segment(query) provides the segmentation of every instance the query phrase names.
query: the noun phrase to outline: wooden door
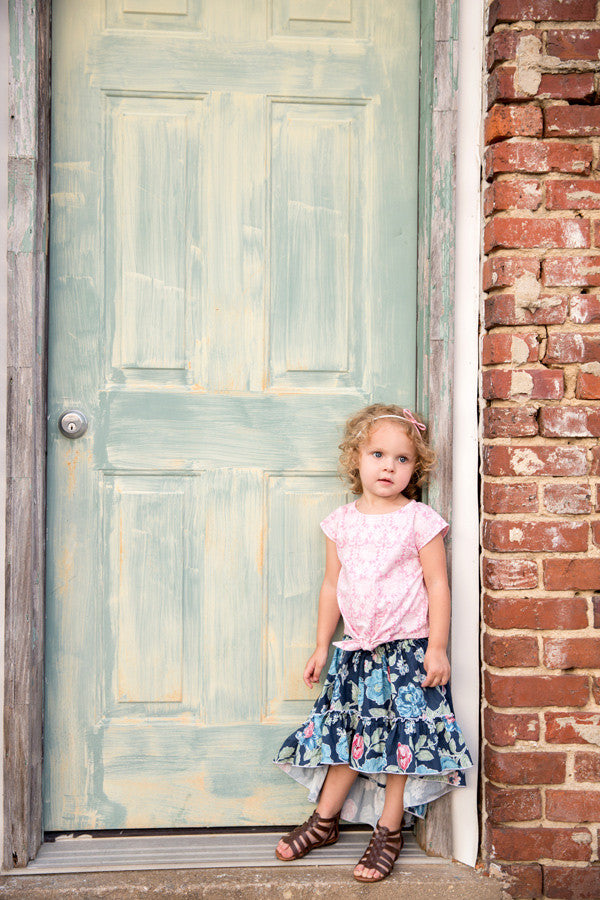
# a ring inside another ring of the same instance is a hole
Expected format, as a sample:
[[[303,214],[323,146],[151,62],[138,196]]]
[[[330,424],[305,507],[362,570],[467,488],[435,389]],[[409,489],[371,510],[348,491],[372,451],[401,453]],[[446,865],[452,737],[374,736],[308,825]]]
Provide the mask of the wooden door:
[[[411,404],[415,397],[419,1],[409,0],[55,0],[53,7],[51,274],[48,462],[47,687],[45,738],[45,828],[54,829],[235,825],[292,822],[304,813],[304,794],[270,764],[280,741],[304,716],[311,699],[301,680],[302,664],[312,649],[324,550],[318,520],[347,497],[335,473],[340,427],[348,413],[375,398]],[[90,423],[84,436],[72,440],[58,433],[58,417],[67,409],[81,409]]]

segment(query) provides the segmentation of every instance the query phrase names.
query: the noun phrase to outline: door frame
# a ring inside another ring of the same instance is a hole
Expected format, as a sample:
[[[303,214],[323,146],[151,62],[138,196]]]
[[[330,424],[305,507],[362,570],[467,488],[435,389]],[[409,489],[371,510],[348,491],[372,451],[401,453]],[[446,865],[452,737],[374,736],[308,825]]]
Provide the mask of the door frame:
[[[48,304],[48,240],[50,183],[51,0],[9,0],[9,168],[8,309],[5,622],[4,651],[3,869],[23,867],[35,856],[42,840],[42,776],[44,684],[44,613]],[[430,486],[429,500],[447,519],[451,513],[453,324],[458,16],[458,0],[422,0],[419,165],[418,292],[418,408],[430,418],[432,440],[439,454],[438,476]],[[452,857],[450,801],[448,795],[438,800],[417,832],[420,841],[430,852]]]

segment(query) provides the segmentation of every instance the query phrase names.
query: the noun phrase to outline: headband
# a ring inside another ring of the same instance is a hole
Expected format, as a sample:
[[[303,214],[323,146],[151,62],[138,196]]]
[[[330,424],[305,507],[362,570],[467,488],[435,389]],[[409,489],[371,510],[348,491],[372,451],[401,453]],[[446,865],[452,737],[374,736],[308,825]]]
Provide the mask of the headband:
[[[426,425],[418,421],[408,409],[403,409],[404,415],[390,414],[384,414],[374,417],[371,421],[373,422],[380,419],[387,418],[393,418],[409,422],[419,431],[426,431]],[[361,435],[365,428],[362,428],[357,437]]]

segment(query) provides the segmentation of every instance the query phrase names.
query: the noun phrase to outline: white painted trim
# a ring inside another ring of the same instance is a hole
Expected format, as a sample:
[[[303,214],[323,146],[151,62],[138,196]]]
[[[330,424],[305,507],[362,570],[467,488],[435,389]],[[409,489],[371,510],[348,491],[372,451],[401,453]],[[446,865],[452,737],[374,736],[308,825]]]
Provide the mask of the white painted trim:
[[[0,510],[6,510],[6,449],[7,379],[7,262],[8,214],[8,91],[4,88],[0,93]],[[8,85],[9,28],[8,3],[1,3],[0,8],[0,83],[3,87]],[[3,727],[4,715],[3,703],[4,693],[4,639],[0,643],[0,746],[4,747],[4,731]],[[5,572],[5,515],[0,515],[0,572]],[[5,580],[3,576],[0,580],[0,635],[4,635]],[[3,767],[0,765],[0,811],[3,807]],[[4,816],[0,814],[0,847],[3,845]]]
[[[484,0],[459,0],[458,54],[459,58],[458,95],[456,194],[456,235],[454,356],[453,519],[452,593],[453,597],[452,658],[452,683],[455,708],[475,765],[467,776],[467,789],[452,793],[453,858],[472,866],[476,863],[479,843],[477,806],[480,704],[479,675],[479,580],[478,409],[478,328],[481,227],[480,184],[484,26]]]

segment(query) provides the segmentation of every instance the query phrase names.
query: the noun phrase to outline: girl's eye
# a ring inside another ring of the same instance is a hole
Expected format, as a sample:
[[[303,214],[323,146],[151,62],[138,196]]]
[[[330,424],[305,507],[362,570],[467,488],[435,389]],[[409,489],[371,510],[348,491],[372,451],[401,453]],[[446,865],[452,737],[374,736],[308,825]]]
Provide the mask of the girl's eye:
[[[373,456],[377,459],[381,458],[382,454],[381,451],[373,451]]]
[[[400,463],[405,463],[408,461],[407,457],[403,456],[399,456],[398,459]]]

